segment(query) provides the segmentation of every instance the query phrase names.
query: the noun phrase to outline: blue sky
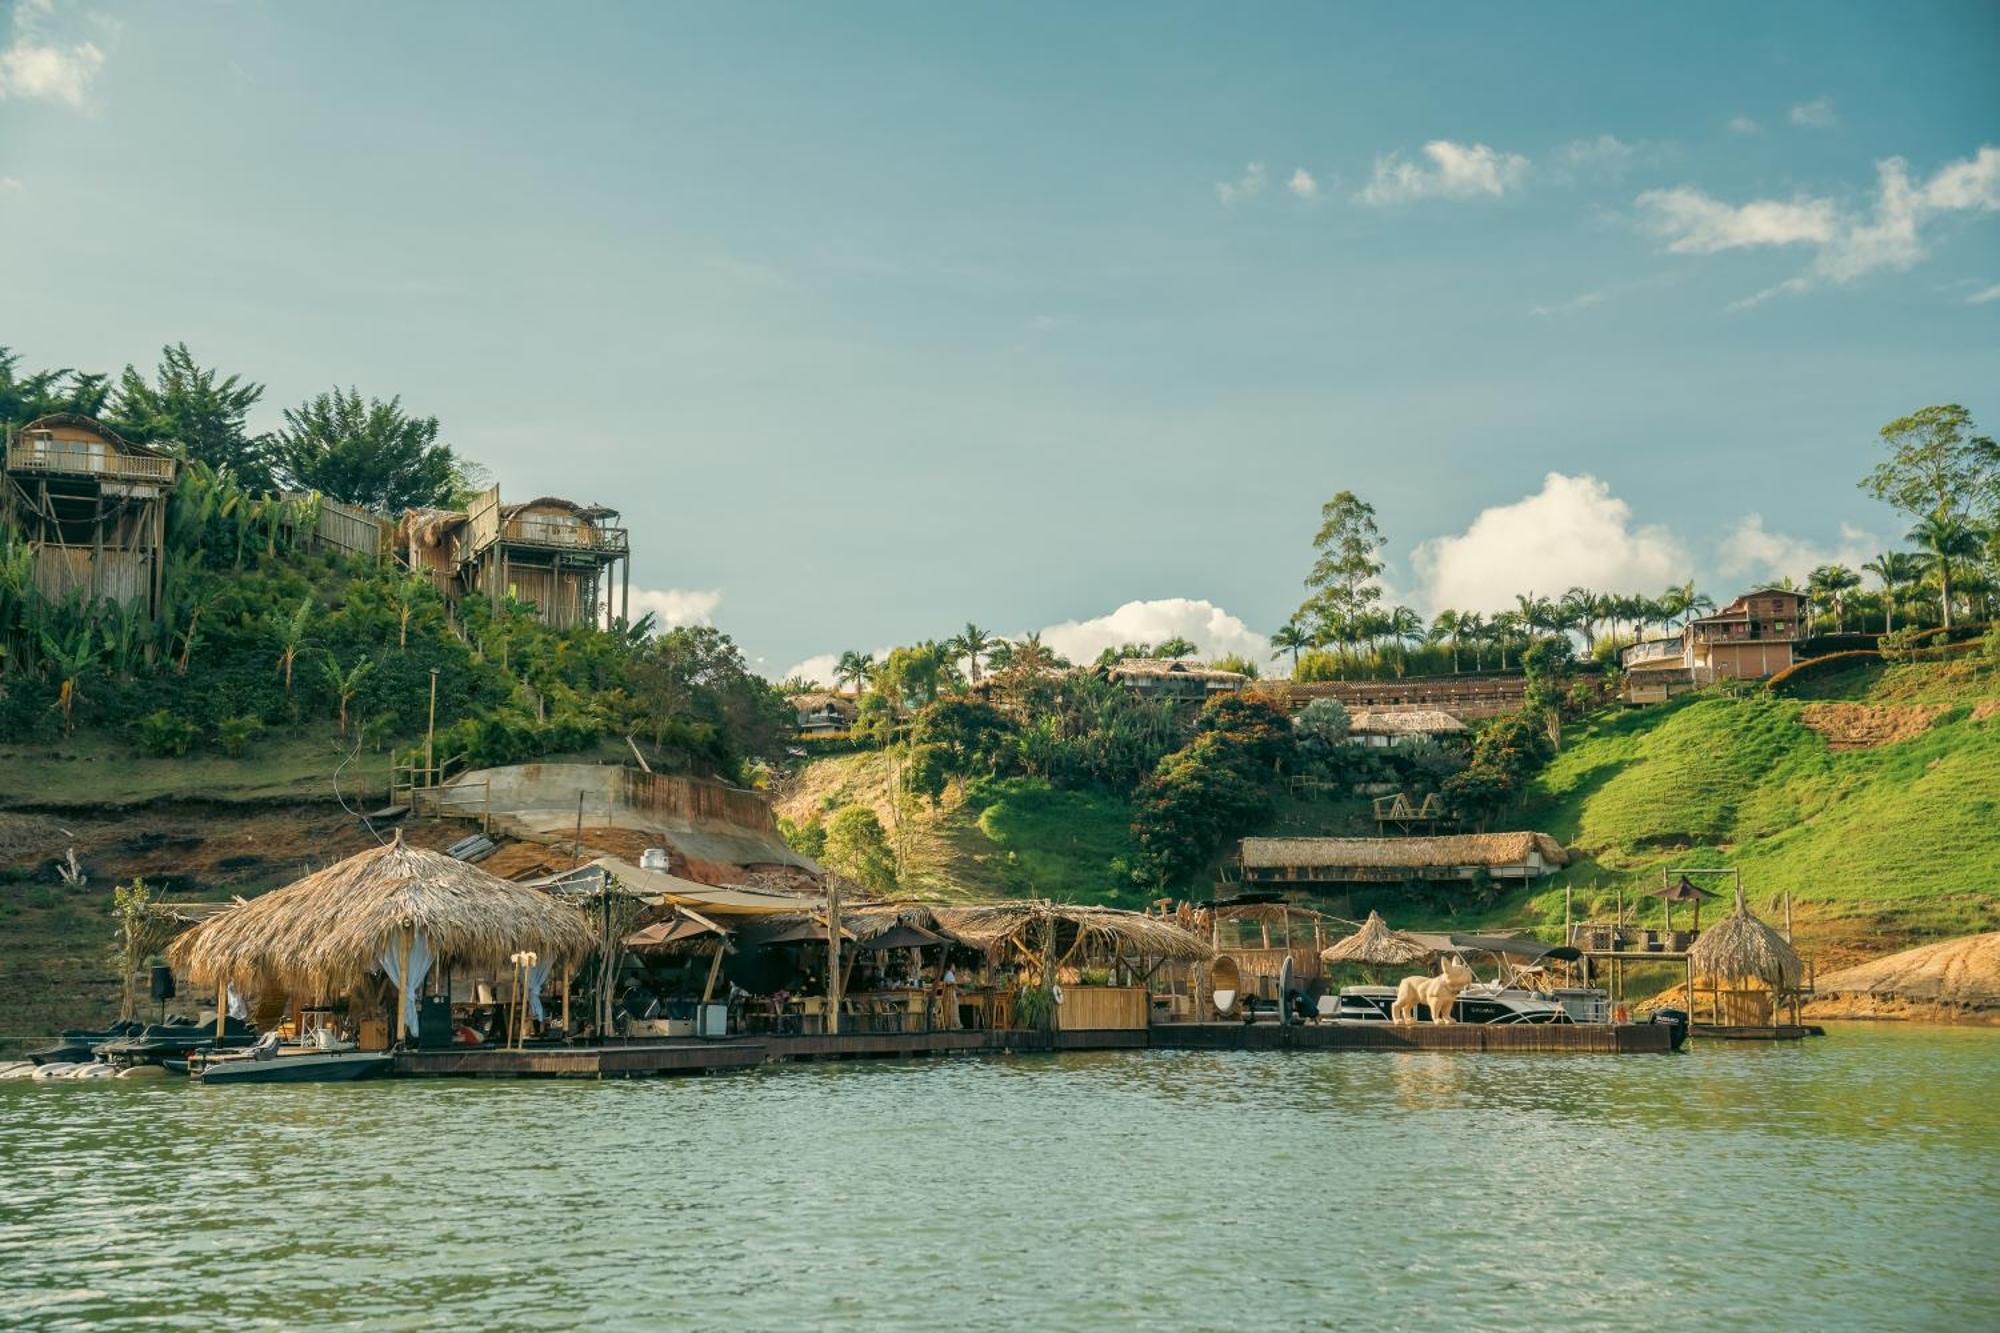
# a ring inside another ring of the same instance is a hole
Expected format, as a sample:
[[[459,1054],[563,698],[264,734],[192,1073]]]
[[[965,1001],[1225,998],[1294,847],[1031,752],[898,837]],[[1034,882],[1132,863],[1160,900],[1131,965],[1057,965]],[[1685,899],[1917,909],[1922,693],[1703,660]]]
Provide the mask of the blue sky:
[[[1906,525],[1856,491],[1881,422],[1926,403],[1957,400],[2000,425],[2000,5],[1379,6],[247,4],[12,4],[0,39],[0,337],[34,363],[145,364],[168,339],[269,384],[268,414],[337,381],[429,412],[516,497],[551,491],[621,505],[636,535],[635,582],[678,617],[710,615],[772,672],[826,652],[944,635],[969,618],[1006,633],[1053,626],[1060,645],[1183,631],[1211,648],[1252,648],[1296,606],[1319,502],[1346,487],[1377,504],[1396,596],[1422,610],[1580,584],[1651,590],[1691,573],[1715,593],[1833,556],[1865,557]]]

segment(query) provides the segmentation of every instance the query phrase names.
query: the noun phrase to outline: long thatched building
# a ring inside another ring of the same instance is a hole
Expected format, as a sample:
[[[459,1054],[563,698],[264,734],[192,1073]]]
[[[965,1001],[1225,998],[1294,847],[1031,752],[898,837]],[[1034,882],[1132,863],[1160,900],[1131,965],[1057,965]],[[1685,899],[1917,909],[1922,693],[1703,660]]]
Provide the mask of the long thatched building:
[[[1412,880],[1443,881],[1472,879],[1482,872],[1496,879],[1530,880],[1562,868],[1569,859],[1561,844],[1545,833],[1513,832],[1394,838],[1297,837],[1242,839],[1236,861],[1245,886],[1277,887],[1390,883]]]

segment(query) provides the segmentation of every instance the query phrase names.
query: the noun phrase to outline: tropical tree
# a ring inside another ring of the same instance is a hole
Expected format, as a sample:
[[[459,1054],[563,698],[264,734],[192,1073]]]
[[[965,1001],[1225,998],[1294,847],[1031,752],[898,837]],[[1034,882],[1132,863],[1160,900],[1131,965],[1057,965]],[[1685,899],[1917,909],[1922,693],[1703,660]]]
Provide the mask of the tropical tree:
[[[1427,641],[1432,644],[1448,644],[1452,671],[1457,674],[1460,670],[1459,655],[1462,631],[1461,612],[1447,608],[1438,611],[1432,619]]]
[[[1033,674],[1056,667],[1059,660],[1054,652],[1043,643],[1040,631],[1027,633],[1013,648],[1010,655],[1012,668],[1027,674]]]
[[[835,668],[834,675],[836,686],[849,687],[852,693],[857,696],[874,680],[877,670],[877,664],[873,654],[848,649],[840,655]]]
[[[99,658],[99,646],[88,624],[78,627],[68,640],[60,640],[45,631],[40,637],[42,656],[59,690],[54,706],[61,714],[64,736],[72,734],[76,705],[83,700],[82,689],[83,683],[96,666]]]
[[[1894,632],[1894,615],[1903,589],[1915,583],[1922,577],[1924,565],[1922,558],[1912,553],[1889,551],[1879,554],[1863,566],[1864,571],[1875,575],[1882,582],[1885,613],[1885,632]]]
[[[1935,515],[1966,521],[1977,515],[1992,516],[2000,509],[2000,447],[1992,438],[1979,435],[1969,412],[1958,404],[1929,406],[1885,424],[1879,432],[1891,455],[1858,484],[1870,494],[1919,520]]]
[[[406,651],[409,627],[420,610],[428,604],[434,591],[430,581],[421,575],[412,574],[391,577],[388,595],[398,619],[398,651]]]
[[[1921,549],[1928,573],[1934,573],[1938,579],[1943,627],[1948,630],[1953,627],[1954,577],[1959,566],[1979,560],[1986,535],[1969,523],[1945,513],[1934,513],[1923,517],[1906,537]]]
[[[1312,594],[1295,617],[1317,627],[1329,627],[1358,616],[1374,607],[1382,593],[1376,580],[1385,568],[1378,555],[1383,543],[1372,506],[1359,499],[1353,492],[1342,490],[1322,506],[1320,526],[1312,542],[1318,556],[1305,582]]]
[[[364,400],[355,388],[321,393],[283,414],[287,427],[276,435],[271,451],[279,478],[295,489],[311,491],[382,514],[399,515],[409,508],[446,506],[460,489],[464,470],[450,446],[439,442],[438,418],[413,415],[401,408],[400,398]]]
[[[362,659],[349,668],[343,669],[336,656],[330,652],[325,652],[322,662],[322,671],[329,687],[336,696],[339,733],[343,740],[347,734],[349,705],[359,690],[361,682],[374,670],[374,659]]]
[[[1152,648],[1151,655],[1161,658],[1174,659],[1196,656],[1200,651],[1198,645],[1182,636],[1175,636],[1161,642]]]
[[[299,650],[309,630],[313,607],[312,597],[308,594],[288,616],[270,612],[268,619],[280,646],[276,667],[283,678],[286,695],[292,692],[293,667]]]
[[[263,396],[264,386],[197,365],[184,342],[165,347],[152,382],[130,364],[124,369],[107,412],[107,423],[127,438],[139,442],[176,445],[188,458],[231,473],[247,488],[260,492],[273,488],[268,437],[249,433],[246,416]]]
[[[102,374],[87,374],[67,367],[17,374],[21,355],[0,344],[0,427],[18,426],[44,415],[66,412],[94,416],[99,413],[108,390],[107,377]]]
[[[991,633],[969,621],[960,633],[948,641],[950,647],[959,656],[967,660],[970,680],[976,684],[981,680],[982,657],[994,646],[996,639]]]
[[[1312,645],[1310,637],[1294,619],[1272,633],[1269,640],[1272,647],[1271,660],[1275,660],[1289,652],[1292,659],[1293,670],[1296,672],[1300,652]]]
[[[1844,632],[1847,594],[1861,585],[1861,577],[1857,572],[1843,565],[1831,564],[1815,568],[1808,577],[1808,591],[1816,603],[1833,609],[1838,630]]]

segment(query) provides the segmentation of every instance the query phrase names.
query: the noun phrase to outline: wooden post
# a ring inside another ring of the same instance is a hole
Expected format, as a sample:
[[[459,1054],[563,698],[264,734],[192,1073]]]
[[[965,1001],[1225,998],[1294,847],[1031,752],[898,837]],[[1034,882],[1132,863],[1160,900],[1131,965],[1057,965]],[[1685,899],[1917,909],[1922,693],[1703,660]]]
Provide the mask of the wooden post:
[[[622,578],[620,618],[626,628],[630,626],[629,610],[630,576],[630,558],[628,553],[621,561]]]
[[[571,1020],[571,1000],[570,993],[573,977],[573,965],[566,963],[564,967],[562,989],[562,1024],[566,1042],[572,1039]]]
[[[217,1008],[217,1015],[215,1033],[218,1043],[224,1037],[228,1006],[227,1002],[229,982],[225,977],[219,984],[216,998]]]
[[[434,747],[437,686],[439,671],[433,667],[430,673],[429,715],[427,725],[425,765],[428,777],[427,785],[436,786],[435,757]],[[413,801],[412,815],[415,814]]]
[[[725,948],[724,940],[718,937],[702,996],[702,1002],[705,1006],[711,1000],[718,977]]]
[[[1697,1012],[1695,998],[1695,973],[1691,953],[1685,958],[1686,972],[1686,991],[1687,995],[1686,1006],[1688,1021],[1691,1025],[1695,1021]]]
[[[411,982],[410,974],[412,959],[414,932],[413,928],[406,936],[401,949],[401,983],[398,988],[397,1031],[397,1040],[399,1044],[406,1040],[408,1033],[408,1015],[411,997],[409,993]]]
[[[578,794],[575,840],[573,850],[572,869],[581,864],[581,853],[582,849],[581,836],[583,824],[585,794],[581,789]]]
[[[828,955],[826,1032],[838,1036],[840,1029],[840,1005],[844,986],[841,972],[840,927],[840,898],[838,878],[830,876],[828,881],[827,940]]]
[[[1565,885],[1565,909],[1563,942],[1567,945],[1573,942],[1573,886]]]

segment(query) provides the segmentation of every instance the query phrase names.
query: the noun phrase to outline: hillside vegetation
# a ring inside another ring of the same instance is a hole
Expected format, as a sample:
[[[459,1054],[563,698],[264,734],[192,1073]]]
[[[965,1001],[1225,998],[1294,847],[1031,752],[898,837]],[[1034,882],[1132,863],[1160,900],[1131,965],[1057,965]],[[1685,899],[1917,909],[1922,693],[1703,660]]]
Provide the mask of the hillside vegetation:
[[[1655,708],[1608,714],[1571,729],[1562,750],[1540,775],[1521,814],[1524,824],[1545,830],[1584,854],[1561,878],[1499,904],[1494,918],[1560,920],[1564,885],[1608,908],[1613,891],[1657,887],[1663,866],[1727,864],[1741,869],[1752,904],[1764,910],[1789,891],[1802,934],[1831,942],[1889,943],[1911,937],[1991,929],[2000,915],[2000,680],[1990,665],[1966,661],[1916,666],[1866,665],[1813,683],[1806,698],[1704,693]],[[1919,724],[1908,739],[1863,748],[1837,749],[1811,722],[1826,700],[1860,705],[1876,717],[1912,714]]]

